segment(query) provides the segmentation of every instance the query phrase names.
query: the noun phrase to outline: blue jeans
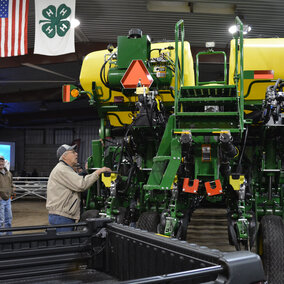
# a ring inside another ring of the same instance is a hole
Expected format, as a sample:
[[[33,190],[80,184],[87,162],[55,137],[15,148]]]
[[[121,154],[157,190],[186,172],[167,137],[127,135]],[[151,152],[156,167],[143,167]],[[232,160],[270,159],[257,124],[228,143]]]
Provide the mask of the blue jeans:
[[[75,220],[73,219],[58,215],[54,214],[49,214],[49,221],[50,225],[58,225],[67,224],[71,224],[75,223]],[[66,227],[62,228],[56,228],[56,232],[66,232],[73,231],[73,227]]]
[[[0,202],[0,228],[11,228],[12,224],[12,213],[11,202],[11,198],[7,199],[9,200],[5,200],[1,199]],[[9,235],[12,235],[12,232],[8,232],[5,234]],[[0,233],[2,235],[6,233]]]

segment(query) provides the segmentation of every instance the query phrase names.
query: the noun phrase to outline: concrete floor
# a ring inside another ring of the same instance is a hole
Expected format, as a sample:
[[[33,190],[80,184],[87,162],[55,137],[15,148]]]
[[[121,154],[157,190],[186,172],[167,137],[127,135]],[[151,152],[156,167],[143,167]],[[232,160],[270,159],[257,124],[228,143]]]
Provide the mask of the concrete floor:
[[[29,226],[44,225],[48,225],[48,213],[45,207],[45,201],[44,199],[40,200],[36,199],[32,200],[17,199],[19,200],[12,201],[12,207],[13,217],[12,226],[15,227]]]
[[[230,245],[228,239],[226,209],[220,208],[200,208],[195,210],[190,221],[187,232],[187,241],[191,243],[195,243],[202,246],[206,246],[212,249],[217,249],[228,252],[235,251],[235,247]]]
[[[218,249],[222,251],[235,251],[235,248],[228,243],[226,213],[226,209],[214,209],[211,208],[207,209],[197,209],[192,216],[191,221],[188,227],[187,238],[187,242]],[[48,225],[48,213],[45,207],[45,199],[39,199],[29,200],[23,199],[19,199],[12,202],[13,219],[12,223],[13,227],[31,226],[44,225]]]

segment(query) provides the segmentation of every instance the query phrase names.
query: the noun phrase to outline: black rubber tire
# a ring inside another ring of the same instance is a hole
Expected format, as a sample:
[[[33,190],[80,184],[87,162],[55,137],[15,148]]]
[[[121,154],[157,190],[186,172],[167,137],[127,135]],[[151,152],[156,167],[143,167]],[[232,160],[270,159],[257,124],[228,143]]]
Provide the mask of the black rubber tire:
[[[179,227],[176,234],[176,238],[180,240],[186,240],[187,238],[187,230],[189,222],[189,212],[185,212],[184,215],[184,216],[181,220]]]
[[[233,212],[231,211],[230,210],[227,214],[227,226],[228,236],[229,244],[233,246],[235,246],[236,250],[240,251],[240,244],[238,243],[237,236],[235,228],[236,228],[236,222],[235,220],[231,218],[231,216]]]
[[[227,225],[228,235],[229,244],[235,246],[235,247],[237,251],[241,250],[241,245],[244,245],[246,250],[248,250],[248,244],[250,244],[250,250],[251,250],[255,241],[256,236],[257,232],[256,218],[254,212],[249,212],[252,216],[249,221],[249,242],[238,242],[237,235],[237,229],[236,220],[231,218],[230,216],[231,216],[233,212],[231,211],[230,210],[227,217],[228,221]]]
[[[157,232],[157,227],[159,223],[160,219],[160,217],[158,213],[153,211],[149,211],[147,212],[143,212],[140,216],[137,222],[137,227],[141,229],[146,230],[150,232]]]
[[[235,228],[236,225],[233,223],[229,223],[228,221],[228,234],[229,244],[235,246],[236,250],[239,251],[240,249],[240,244],[238,243],[237,236]]]
[[[166,218],[167,214],[169,214],[168,210],[164,210],[160,215],[160,218],[159,223],[157,227],[157,233],[160,234],[164,234],[164,232],[166,224]]]
[[[263,265],[267,278],[268,284],[276,284],[283,283],[284,279],[284,226],[282,218],[280,216],[269,215],[262,217],[260,229],[262,245],[262,257]]]

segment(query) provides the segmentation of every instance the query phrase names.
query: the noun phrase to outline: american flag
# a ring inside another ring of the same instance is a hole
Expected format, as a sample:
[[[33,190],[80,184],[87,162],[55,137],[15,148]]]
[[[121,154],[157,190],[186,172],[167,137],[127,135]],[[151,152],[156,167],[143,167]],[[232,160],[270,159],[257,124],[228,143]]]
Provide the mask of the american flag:
[[[27,54],[27,34],[28,16],[29,0],[0,0],[0,44],[1,42],[0,51],[0,57],[6,57],[22,55]]]

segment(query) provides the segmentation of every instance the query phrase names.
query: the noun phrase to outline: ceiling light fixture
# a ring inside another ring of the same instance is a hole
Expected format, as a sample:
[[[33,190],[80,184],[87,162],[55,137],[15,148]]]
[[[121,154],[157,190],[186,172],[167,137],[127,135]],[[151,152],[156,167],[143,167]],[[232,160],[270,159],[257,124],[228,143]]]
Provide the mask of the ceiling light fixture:
[[[252,27],[251,29],[251,26],[247,25],[244,25],[244,28],[243,33],[246,34],[251,31]]]
[[[147,1],[147,7],[148,11],[161,12],[182,12],[189,13],[191,12],[191,8],[190,3],[181,1]]]
[[[80,25],[80,21],[79,20],[74,18],[74,19],[71,20],[71,28],[75,28],[79,26]]]
[[[238,25],[233,25],[228,29],[229,33],[234,34],[235,34],[235,33],[240,31],[240,26]],[[252,28],[250,27],[252,26],[247,25],[243,25],[243,34],[245,35],[249,32],[250,32]]]
[[[195,13],[214,14],[226,14],[233,15],[235,14],[236,6],[237,5],[231,4],[220,3],[202,2],[194,2],[190,5],[192,5],[192,12]]]
[[[215,42],[206,42],[205,44],[206,48],[214,48],[215,46]]]
[[[235,14],[236,6],[237,5],[231,4],[222,3],[202,2],[197,2],[175,1],[154,1],[156,0],[150,1],[151,0],[147,1],[147,7],[148,11],[165,12],[175,12],[190,13],[194,13],[199,14],[197,13],[206,14]]]
[[[236,25],[231,25],[233,26],[230,26],[229,30],[228,28],[229,33],[234,34],[238,31],[238,29]]]

